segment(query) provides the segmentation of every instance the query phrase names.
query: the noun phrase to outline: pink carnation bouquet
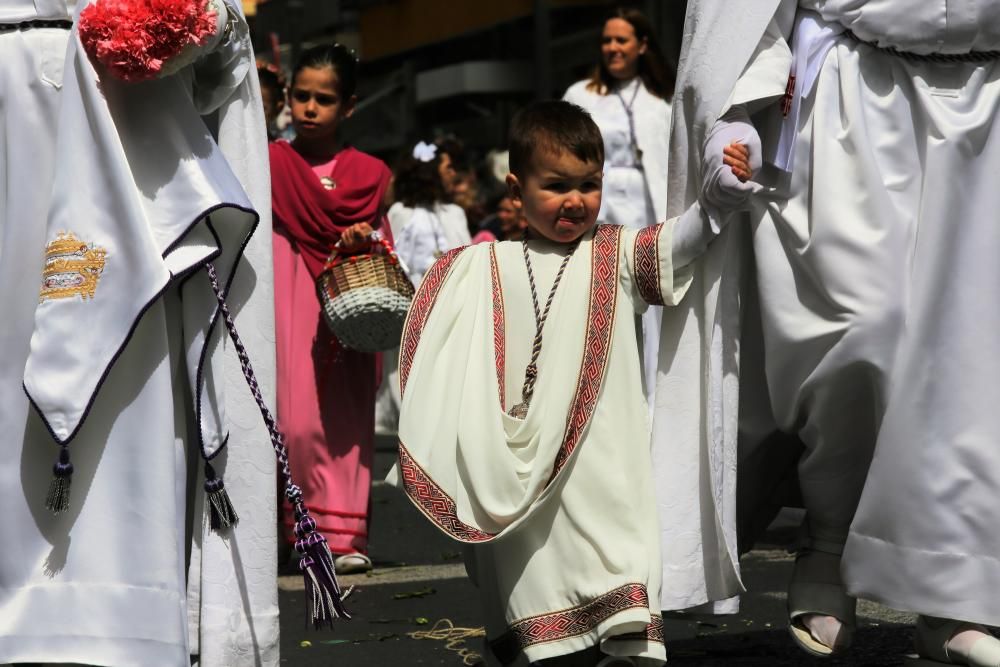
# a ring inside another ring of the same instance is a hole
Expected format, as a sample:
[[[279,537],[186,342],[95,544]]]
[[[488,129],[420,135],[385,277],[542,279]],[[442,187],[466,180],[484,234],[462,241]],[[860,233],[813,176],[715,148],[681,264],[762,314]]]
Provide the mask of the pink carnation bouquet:
[[[132,82],[152,79],[170,74],[194,60],[196,53],[220,34],[225,22],[226,9],[220,0],[98,0],[81,11],[79,23],[79,35],[84,48],[93,60],[103,65],[115,77]]]

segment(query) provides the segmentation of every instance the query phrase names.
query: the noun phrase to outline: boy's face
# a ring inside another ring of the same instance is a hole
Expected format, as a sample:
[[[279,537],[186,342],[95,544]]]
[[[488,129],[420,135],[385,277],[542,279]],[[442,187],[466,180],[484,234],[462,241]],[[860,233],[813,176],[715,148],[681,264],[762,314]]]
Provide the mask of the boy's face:
[[[506,177],[511,200],[527,220],[528,226],[535,235],[560,243],[570,243],[580,238],[595,225],[601,204],[602,182],[602,164],[582,161],[567,150],[556,152],[545,150],[535,152],[529,172],[521,178],[511,174]]]

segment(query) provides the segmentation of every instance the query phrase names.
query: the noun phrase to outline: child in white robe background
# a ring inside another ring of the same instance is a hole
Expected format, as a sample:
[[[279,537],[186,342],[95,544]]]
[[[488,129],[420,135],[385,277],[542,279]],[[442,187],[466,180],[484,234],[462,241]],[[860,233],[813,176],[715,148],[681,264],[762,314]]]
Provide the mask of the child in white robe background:
[[[394,172],[393,191],[396,200],[388,210],[387,215],[397,253],[415,286],[419,286],[425,274],[439,257],[451,249],[471,243],[466,216],[462,208],[448,201],[451,182],[446,179],[450,157],[435,144],[421,141],[397,165]],[[375,428],[377,433],[395,435],[398,427],[400,403],[397,360],[398,348],[383,353],[382,378],[376,397]]]
[[[690,265],[716,234],[697,203],[679,218],[640,230],[595,223],[601,203],[603,144],[598,127],[580,107],[561,101],[537,103],[521,111],[512,122],[509,190],[530,225],[526,241],[483,244],[450,251],[425,274],[405,328],[399,363],[402,400],[398,465],[390,475],[422,513],[449,536],[474,547],[467,567],[484,600],[488,653],[494,664],[542,664],[656,665],[666,660],[659,606],[660,568],[658,520],[650,473],[649,428],[634,317],[650,304],[676,305],[690,281]],[[749,170],[738,148],[726,165]]]

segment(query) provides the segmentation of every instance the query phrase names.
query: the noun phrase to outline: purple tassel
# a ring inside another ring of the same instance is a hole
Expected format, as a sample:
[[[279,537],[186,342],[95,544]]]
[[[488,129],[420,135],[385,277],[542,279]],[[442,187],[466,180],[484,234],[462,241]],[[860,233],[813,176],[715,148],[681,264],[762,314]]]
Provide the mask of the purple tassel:
[[[327,625],[332,629],[334,617],[351,618],[342,602],[346,595],[342,592],[336,577],[333,559],[325,537],[317,531],[317,525],[300,499],[295,506],[295,514],[297,522],[293,530],[296,538],[295,549],[301,556],[299,567],[303,575],[305,595],[310,607],[311,618],[314,629],[318,629],[323,625]]]
[[[56,514],[66,511],[69,507],[72,474],[74,469],[70,460],[69,451],[67,445],[62,445],[58,462],[53,465],[53,478],[46,499],[46,508]]]
[[[350,618],[342,602],[353,589],[342,592],[336,577],[333,559],[326,540],[317,530],[317,524],[310,516],[304,502],[301,489],[294,484],[288,458],[288,452],[276,421],[265,403],[247,352],[239,337],[218,281],[218,276],[212,263],[206,263],[205,267],[248,385],[268,429],[281,473],[285,482],[285,495],[294,509],[296,521],[294,532],[296,538],[295,549],[302,556],[299,567],[303,575],[307,600],[310,605],[310,616],[315,630],[324,624],[332,627],[334,617]],[[206,489],[211,494],[206,478]],[[219,492],[223,490],[219,479]]]
[[[204,487],[209,505],[210,519],[210,526],[214,532],[221,534],[239,523],[239,518],[224,485],[222,478],[217,475],[210,463],[205,461],[205,480]]]

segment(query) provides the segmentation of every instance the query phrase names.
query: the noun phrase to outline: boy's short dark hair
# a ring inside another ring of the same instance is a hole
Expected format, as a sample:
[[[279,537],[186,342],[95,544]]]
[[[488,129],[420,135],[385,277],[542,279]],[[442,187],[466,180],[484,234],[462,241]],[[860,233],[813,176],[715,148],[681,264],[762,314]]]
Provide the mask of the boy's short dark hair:
[[[517,112],[511,121],[509,144],[509,172],[522,179],[531,168],[533,156],[540,151],[560,152],[567,151],[582,161],[604,165],[604,145],[600,130],[589,114],[580,107],[565,101],[558,100],[533,103]]]

